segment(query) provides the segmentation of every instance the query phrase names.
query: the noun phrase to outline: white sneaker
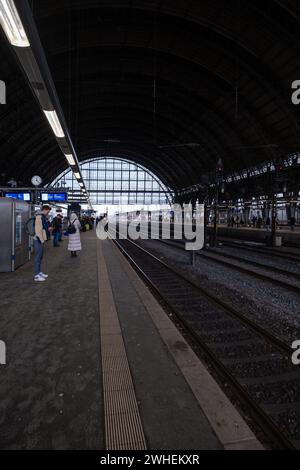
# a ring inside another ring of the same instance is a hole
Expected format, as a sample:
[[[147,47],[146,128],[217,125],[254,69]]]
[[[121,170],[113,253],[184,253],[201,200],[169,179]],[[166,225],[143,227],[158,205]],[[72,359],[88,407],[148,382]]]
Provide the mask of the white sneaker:
[[[46,280],[45,278],[40,275],[36,275],[34,278],[34,281],[41,282]]]
[[[44,272],[40,272],[39,275],[40,276],[46,279],[47,277],[48,279],[48,275],[43,273]]]

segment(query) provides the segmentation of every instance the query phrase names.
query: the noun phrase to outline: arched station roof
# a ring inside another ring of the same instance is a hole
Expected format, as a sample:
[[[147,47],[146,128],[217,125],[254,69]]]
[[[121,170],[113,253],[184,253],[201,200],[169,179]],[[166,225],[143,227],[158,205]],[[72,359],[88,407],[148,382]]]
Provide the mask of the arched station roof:
[[[80,160],[95,152],[128,158],[148,168],[168,186],[175,190],[197,183],[203,174],[214,170],[217,159],[222,158],[226,172],[300,150],[299,108],[291,103],[291,83],[299,78],[300,62],[300,5],[298,0],[166,0],[35,0],[29,2],[77,154]],[[0,143],[1,173],[29,184],[32,174],[39,173],[47,183],[66,168],[66,162],[19,68],[5,37],[0,34],[1,77],[7,83],[7,105],[0,107]]]

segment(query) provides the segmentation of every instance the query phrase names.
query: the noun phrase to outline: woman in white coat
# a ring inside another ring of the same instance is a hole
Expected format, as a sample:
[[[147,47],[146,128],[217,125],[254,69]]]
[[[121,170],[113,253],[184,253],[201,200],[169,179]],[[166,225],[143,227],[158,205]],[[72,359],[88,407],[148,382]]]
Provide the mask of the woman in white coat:
[[[68,244],[68,251],[71,251],[71,256],[76,258],[77,254],[76,252],[82,250],[81,239],[80,235],[81,225],[76,213],[71,213],[70,218],[70,225],[73,225],[76,230],[76,232],[72,234],[69,234],[68,239],[69,239]]]

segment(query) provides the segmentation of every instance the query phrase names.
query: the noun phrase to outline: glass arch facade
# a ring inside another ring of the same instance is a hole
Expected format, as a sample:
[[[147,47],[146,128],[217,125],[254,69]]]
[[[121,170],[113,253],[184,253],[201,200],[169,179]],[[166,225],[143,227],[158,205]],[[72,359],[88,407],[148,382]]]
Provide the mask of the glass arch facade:
[[[151,172],[142,166],[128,160],[120,158],[104,157],[99,157],[84,161],[80,165],[82,175],[89,193],[92,205],[101,205],[106,204],[113,205],[117,204],[134,205],[139,204],[146,205],[167,204],[171,203],[172,197],[172,191],[168,188]],[[63,188],[75,191],[80,191],[80,187],[71,170],[66,170],[55,179],[51,184],[52,187]]]

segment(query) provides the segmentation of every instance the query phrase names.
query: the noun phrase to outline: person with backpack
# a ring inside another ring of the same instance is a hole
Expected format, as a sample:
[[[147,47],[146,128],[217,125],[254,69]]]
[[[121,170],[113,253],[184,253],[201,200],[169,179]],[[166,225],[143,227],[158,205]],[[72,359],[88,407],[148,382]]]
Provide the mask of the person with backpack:
[[[35,215],[34,232],[34,243],[35,259],[34,263],[35,273],[34,281],[40,282],[45,281],[48,275],[43,273],[41,269],[41,265],[43,257],[44,247],[44,243],[48,240],[49,236],[49,232],[48,228],[47,217],[52,208],[48,205],[43,205],[41,211]]]
[[[60,215],[61,217],[61,229],[58,237],[58,241],[59,243],[64,241],[62,237],[63,233],[63,227],[62,229],[63,224],[63,220],[64,218],[63,213],[61,209],[57,209],[56,211],[56,215]]]
[[[70,218],[70,223],[68,229],[68,251],[71,251],[71,257],[77,257],[77,251],[78,251],[82,250],[80,233],[81,227],[81,225],[76,213],[71,213]]]
[[[61,213],[58,213],[54,218],[52,222],[53,234],[53,246],[55,247],[59,247],[59,243],[61,235],[62,229],[62,217],[63,217]]]

